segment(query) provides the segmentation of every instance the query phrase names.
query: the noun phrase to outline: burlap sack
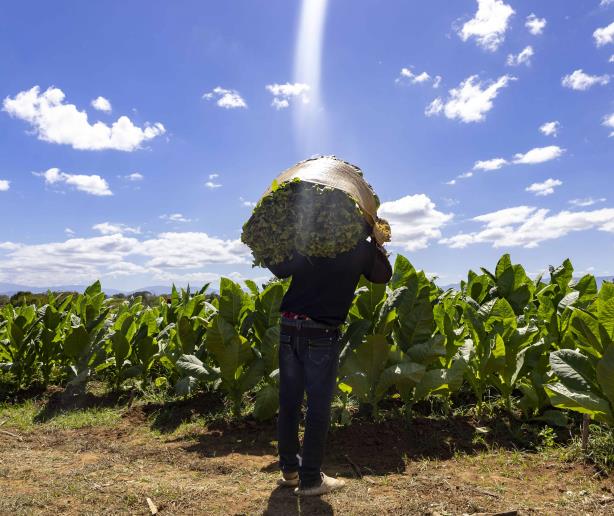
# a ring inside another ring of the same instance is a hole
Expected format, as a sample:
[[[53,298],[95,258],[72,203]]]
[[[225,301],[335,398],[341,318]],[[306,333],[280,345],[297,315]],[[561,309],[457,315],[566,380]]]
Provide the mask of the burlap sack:
[[[378,201],[371,187],[363,178],[358,168],[333,156],[322,156],[302,161],[281,173],[274,181],[279,185],[297,178],[303,181],[331,187],[344,191],[356,202],[361,209],[367,221],[373,228],[373,236],[380,245],[390,240],[390,225],[383,219],[377,217]],[[273,186],[271,185],[262,196],[263,197],[271,193]]]

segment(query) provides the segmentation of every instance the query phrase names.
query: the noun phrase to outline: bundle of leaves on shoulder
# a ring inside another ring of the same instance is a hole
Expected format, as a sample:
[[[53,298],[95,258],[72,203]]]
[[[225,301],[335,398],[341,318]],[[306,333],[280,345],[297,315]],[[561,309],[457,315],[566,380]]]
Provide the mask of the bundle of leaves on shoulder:
[[[294,180],[279,185],[275,185],[271,193],[260,200],[250,218],[243,227],[241,239],[252,251],[254,258],[254,265],[277,264],[291,257],[295,252],[312,257],[333,257],[354,247],[360,239],[368,236],[363,215],[356,202],[341,190],[298,180]]]

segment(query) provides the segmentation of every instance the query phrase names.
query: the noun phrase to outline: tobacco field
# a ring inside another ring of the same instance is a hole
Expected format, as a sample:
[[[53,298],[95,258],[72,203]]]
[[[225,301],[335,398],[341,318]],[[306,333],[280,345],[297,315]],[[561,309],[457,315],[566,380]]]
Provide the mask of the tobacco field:
[[[599,290],[591,274],[575,280],[570,261],[550,270],[549,277],[529,278],[521,265],[511,263],[509,255],[502,256],[493,272],[482,267],[480,273],[470,271],[460,290],[443,291],[401,256],[396,257],[393,277],[387,286],[361,282],[344,328],[338,384],[339,405],[335,413],[336,422],[350,423],[353,407],[359,406],[377,420],[380,405],[392,399],[410,422],[414,405],[426,399],[436,399],[449,411],[462,391],[479,413],[485,400],[497,399],[505,410],[528,420],[539,420],[564,427],[571,412],[589,415],[595,422],[614,426],[614,284],[605,281]],[[107,299],[97,281],[80,295],[50,295],[43,306],[7,304],[0,309],[0,369],[2,390],[6,394],[35,385],[63,385],[70,391],[83,391],[88,381],[98,379],[114,389],[152,385],[185,397],[201,390],[216,391],[224,397],[235,416],[252,414],[258,420],[272,419],[277,409],[277,351],[279,343],[279,306],[287,284],[273,281],[262,288],[247,280],[246,288],[224,277],[218,294],[207,294],[207,285],[197,292],[179,291],[149,307],[139,297],[128,300]]]

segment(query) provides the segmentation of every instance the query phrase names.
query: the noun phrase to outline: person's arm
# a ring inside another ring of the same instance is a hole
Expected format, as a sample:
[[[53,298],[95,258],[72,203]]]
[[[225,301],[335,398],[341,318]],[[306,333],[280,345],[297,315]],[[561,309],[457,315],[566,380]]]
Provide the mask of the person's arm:
[[[282,279],[290,277],[294,273],[296,265],[296,256],[295,256],[282,262],[275,264],[265,264],[266,266],[277,278]]]
[[[363,274],[370,282],[383,284],[386,283],[392,278],[392,268],[384,248],[377,244],[377,243],[373,237],[371,237],[371,242],[367,244],[369,250],[369,254],[366,267]]]

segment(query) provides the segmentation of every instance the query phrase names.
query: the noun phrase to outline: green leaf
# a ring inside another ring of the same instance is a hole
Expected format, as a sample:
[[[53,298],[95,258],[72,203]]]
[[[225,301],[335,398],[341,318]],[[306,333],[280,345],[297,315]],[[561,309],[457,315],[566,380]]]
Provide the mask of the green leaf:
[[[100,281],[96,281],[85,289],[84,294],[84,295],[89,296],[94,296],[100,294],[102,291],[101,285]]]
[[[254,417],[259,421],[263,421],[271,419],[275,414],[279,406],[279,392],[277,387],[268,384],[265,385],[257,392],[254,407]]]
[[[185,354],[180,356],[176,363],[177,368],[181,375],[194,377],[202,381],[210,381],[216,378],[216,372],[208,368],[203,363],[203,362],[193,355],[187,355]]]
[[[588,358],[577,350],[565,349],[555,351],[550,354],[550,364],[553,371],[558,377],[561,383],[570,389],[580,391],[586,391],[593,390],[597,380],[595,369]]]
[[[284,292],[283,286],[278,283],[270,284],[256,299],[255,304],[255,321],[256,329],[261,337],[270,327],[279,325],[279,313],[281,302],[283,298]]]
[[[240,336],[235,328],[222,317],[219,314],[214,317],[206,335],[205,345],[219,366],[222,378],[229,383],[234,383],[236,371],[254,357],[249,343],[244,337]]]
[[[553,406],[587,414],[601,421],[613,424],[614,420],[608,401],[590,392],[580,392],[575,390],[569,389],[561,383],[549,384],[544,386],[547,393]]]
[[[63,344],[63,348],[66,355],[72,358],[79,358],[88,349],[90,342],[88,333],[83,325],[73,326],[71,332],[66,337]]]
[[[614,408],[614,345],[610,345],[606,350],[602,358],[597,364],[596,373],[597,379],[602,391],[608,399]]]
[[[532,420],[544,422],[551,426],[566,427],[569,423],[569,419],[564,412],[557,410],[547,410],[540,416],[532,418]]]
[[[253,280],[247,279],[248,280],[244,280],[244,282],[254,297],[259,295],[259,290],[257,285]]]
[[[381,398],[391,385],[395,385],[398,389],[413,387],[420,382],[425,373],[425,366],[410,362],[403,362],[393,365],[385,369],[381,375],[375,391],[376,398]]]
[[[554,283],[558,285],[562,293],[566,293],[573,276],[573,267],[569,259],[566,259],[561,266],[555,269],[551,267],[550,275],[551,273],[551,283]]]
[[[385,284],[377,284],[365,281],[366,285],[360,288],[359,293],[355,301],[356,306],[360,315],[364,319],[374,320],[376,316],[376,311],[378,306],[385,296],[386,288]]]
[[[189,317],[181,315],[179,318],[177,325],[177,332],[183,353],[190,354],[194,352],[198,343],[198,339],[196,333],[193,329],[193,324]]]
[[[240,285],[227,278],[221,278],[220,283],[219,314],[231,325],[237,325],[239,321],[239,316],[243,307],[245,296],[245,294]]]
[[[117,368],[121,368],[124,362],[129,355],[131,350],[130,344],[126,338],[121,332],[116,332],[112,335],[111,339],[113,350],[115,357],[115,363]]]
[[[398,254],[395,260],[392,277],[390,283],[391,288],[396,289],[403,286],[407,286],[408,284],[416,274],[415,268],[411,264],[408,259],[403,256]]]

